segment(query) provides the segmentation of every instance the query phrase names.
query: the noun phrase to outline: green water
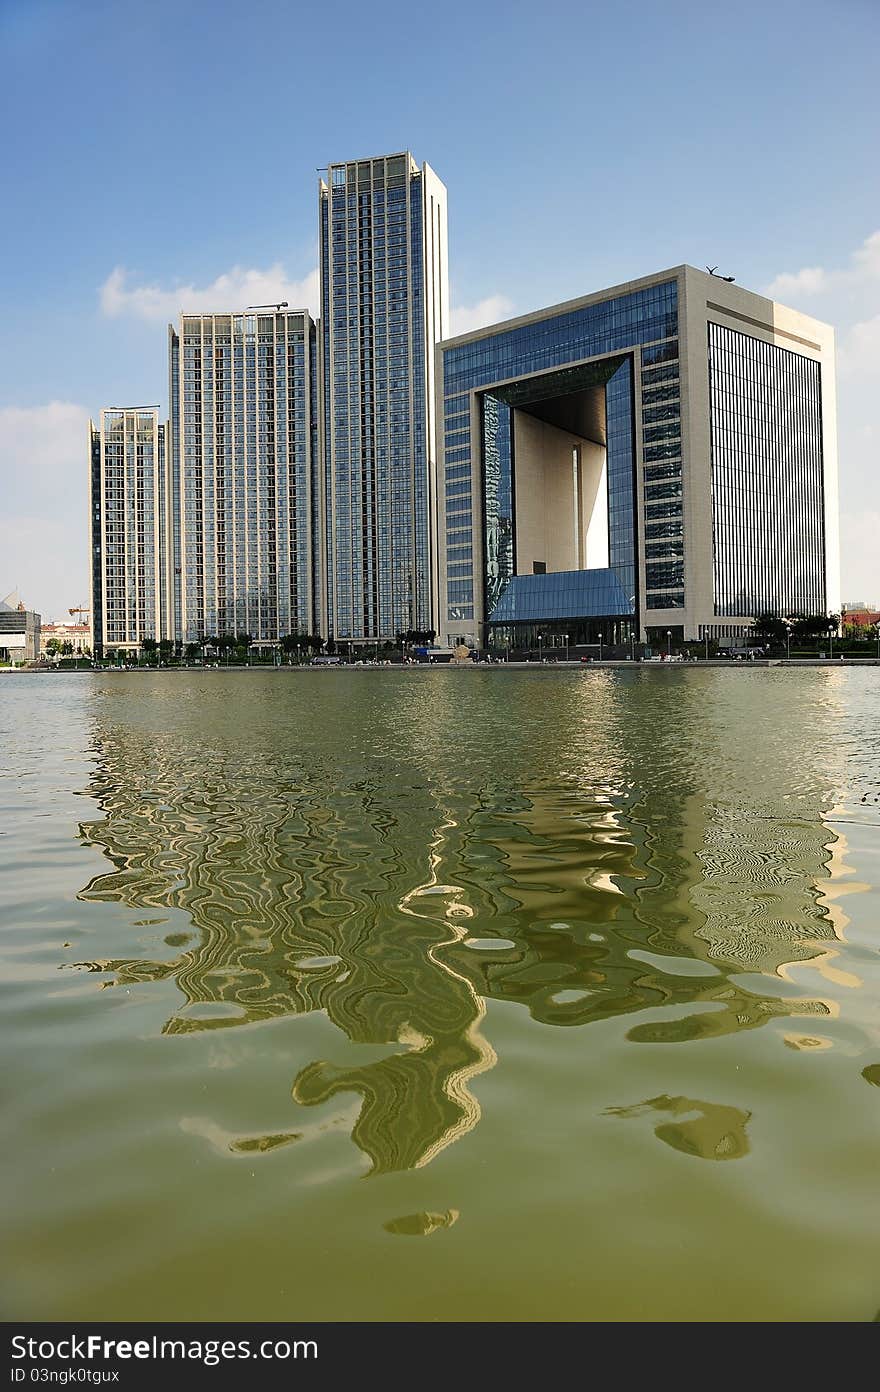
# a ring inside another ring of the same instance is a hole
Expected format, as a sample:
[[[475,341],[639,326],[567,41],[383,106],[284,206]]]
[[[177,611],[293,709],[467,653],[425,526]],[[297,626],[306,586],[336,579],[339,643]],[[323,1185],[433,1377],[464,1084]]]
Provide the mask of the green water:
[[[872,1319],[880,1305],[877,1172],[880,1155],[880,670],[232,672],[5,677],[0,682],[0,1024],[4,1123],[2,1314],[11,1319]]]

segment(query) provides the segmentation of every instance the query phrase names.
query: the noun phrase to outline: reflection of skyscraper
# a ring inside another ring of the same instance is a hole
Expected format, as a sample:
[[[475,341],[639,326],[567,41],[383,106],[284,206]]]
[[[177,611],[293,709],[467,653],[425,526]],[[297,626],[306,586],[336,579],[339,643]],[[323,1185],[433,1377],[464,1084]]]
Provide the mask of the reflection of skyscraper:
[[[448,296],[446,189],[428,165],[418,167],[409,152],[331,165],[319,189],[327,556],[327,627],[334,639],[393,639],[397,632],[432,627],[432,593],[435,587],[436,545],[434,534],[435,450],[434,346],[447,332]]]
[[[378,729],[375,710],[350,702],[327,713],[332,696],[297,704],[299,743],[292,749],[283,717],[289,699],[274,681],[256,678],[246,698],[221,694],[168,710],[157,730],[134,721],[120,694],[107,691],[95,740],[97,761],[92,791],[103,816],[82,826],[83,838],[106,855],[109,866],[81,892],[84,899],[182,911],[192,930],[171,933],[140,959],[129,950],[86,965],[120,983],[173,981],[181,1000],[163,1026],[166,1036],[231,1028],[320,1011],[364,1054],[322,1043],[322,1056],[298,1069],[292,1096],[303,1107],[346,1093],[363,1099],[352,1136],[378,1172],[418,1167],[473,1129],[481,1114],[471,1081],[494,1063],[489,1000],[522,1006],[541,1024],[571,1028],[619,1018],[630,1042],[683,1043],[760,1027],[777,1017],[829,1014],[829,1003],[780,992],[772,978],[787,961],[820,961],[834,928],[818,892],[828,871],[822,781],[793,780],[784,747],[765,758],[771,779],[792,798],[793,838],[756,806],[749,756],[723,769],[724,806],[706,796],[720,769],[704,777],[678,767],[682,723],[708,731],[729,714],[709,672],[692,682],[684,672],[677,692],[646,677],[555,678],[556,721],[530,721],[534,742],[510,741],[511,687],[497,698],[391,683],[397,718]],[[521,719],[544,712],[547,683],[526,678],[513,692]],[[277,1117],[271,1135],[234,1137],[236,1153],[271,1150],[288,1131]],[[476,728],[472,701],[493,702],[498,723]],[[449,771],[448,748],[452,730],[460,730],[463,774]],[[747,677],[737,674],[739,700],[748,703]]]
[[[306,311],[284,311],[279,307],[274,313],[183,314],[178,331],[169,329],[172,462],[178,511],[169,552],[173,559],[178,633],[186,642],[221,633],[248,633],[256,640],[271,641],[291,632],[312,632],[317,626],[315,550],[318,526],[318,497],[315,489],[316,371],[315,325]]]

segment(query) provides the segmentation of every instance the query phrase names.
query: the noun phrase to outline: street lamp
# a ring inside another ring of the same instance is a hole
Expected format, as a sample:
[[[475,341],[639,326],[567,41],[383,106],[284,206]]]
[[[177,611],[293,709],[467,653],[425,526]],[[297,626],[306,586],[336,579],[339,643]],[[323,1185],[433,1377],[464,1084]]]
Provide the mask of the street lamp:
[[[542,650],[543,640],[543,635],[539,634],[537,637],[539,648],[539,662],[543,662]]]
[[[875,624],[875,628],[877,640],[877,658],[880,662],[880,620]]]
[[[671,654],[671,630],[667,630],[667,661],[670,660]]]
[[[564,639],[566,650],[566,664],[569,660],[569,635],[567,632],[563,637]]]
[[[784,624],[786,632],[786,640],[787,660],[790,660],[790,646],[791,626],[790,622],[786,620]]]

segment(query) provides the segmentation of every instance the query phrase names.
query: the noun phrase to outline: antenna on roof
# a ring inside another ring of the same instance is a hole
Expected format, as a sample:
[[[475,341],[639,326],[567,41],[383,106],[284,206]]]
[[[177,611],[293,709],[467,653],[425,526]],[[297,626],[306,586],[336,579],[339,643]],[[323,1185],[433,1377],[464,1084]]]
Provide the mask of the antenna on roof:
[[[287,300],[273,304],[269,304],[253,305],[245,307],[247,310],[251,310],[269,308],[273,308],[277,311],[284,307],[284,308],[289,307]]]

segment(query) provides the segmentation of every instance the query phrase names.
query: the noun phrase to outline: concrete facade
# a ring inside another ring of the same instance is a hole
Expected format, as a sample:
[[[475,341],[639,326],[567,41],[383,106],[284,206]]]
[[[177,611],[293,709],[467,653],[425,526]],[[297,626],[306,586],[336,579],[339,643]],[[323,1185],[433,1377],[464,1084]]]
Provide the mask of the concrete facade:
[[[594,458],[616,451],[615,474],[608,475],[610,562],[631,594],[640,638],[667,628],[687,639],[726,636],[749,626],[757,611],[837,613],[840,605],[834,336],[831,327],[702,271],[682,266],[446,341],[438,347],[438,410],[445,414],[443,469],[447,507],[439,509],[441,567],[437,625],[444,642],[485,645],[498,584],[493,574],[498,548],[507,548],[517,575],[530,570],[536,545],[531,483],[521,512],[519,491],[524,468],[534,475],[542,452],[545,478],[559,474],[564,449],[560,437],[521,416],[545,392],[562,400],[593,372],[605,376],[606,416],[588,429]],[[555,543],[547,570],[592,568],[598,564],[595,536],[592,556]],[[563,490],[557,498],[559,531],[570,535],[571,495]],[[498,424],[497,399],[512,416],[511,425]]]

